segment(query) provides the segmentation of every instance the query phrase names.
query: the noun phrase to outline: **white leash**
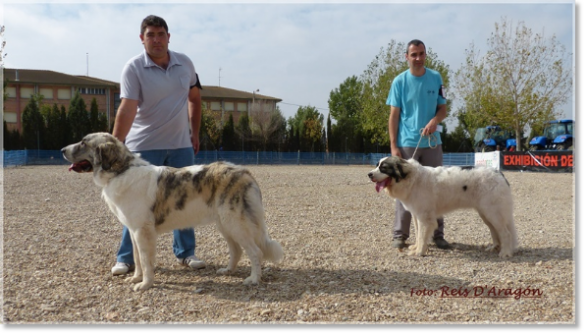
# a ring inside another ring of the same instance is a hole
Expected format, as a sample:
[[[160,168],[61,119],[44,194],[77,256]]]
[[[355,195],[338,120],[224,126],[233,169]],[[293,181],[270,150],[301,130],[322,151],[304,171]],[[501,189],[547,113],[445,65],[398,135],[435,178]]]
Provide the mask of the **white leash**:
[[[423,128],[421,128],[419,132],[420,134],[420,138],[414,152],[412,156],[412,160],[414,158],[417,150],[423,137],[428,137],[428,141],[429,147],[433,149],[437,147],[437,139],[434,133],[433,133],[429,135],[423,135]],[[432,139],[434,143],[432,146]]]

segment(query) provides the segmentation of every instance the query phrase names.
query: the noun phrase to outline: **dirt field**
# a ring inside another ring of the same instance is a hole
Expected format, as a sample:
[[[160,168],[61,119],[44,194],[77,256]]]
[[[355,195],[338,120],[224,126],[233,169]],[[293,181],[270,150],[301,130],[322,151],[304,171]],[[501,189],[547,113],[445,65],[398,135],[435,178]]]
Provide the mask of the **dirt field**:
[[[159,237],[155,287],[143,293],[133,292],[123,276],[114,278],[110,272],[120,240],[122,226],[106,207],[90,174],[69,173],[66,166],[8,168],[3,171],[4,203],[3,322],[8,323],[275,323],[374,323],[575,323],[574,226],[574,174],[505,173],[513,190],[515,201],[515,219],[521,247],[512,259],[503,260],[482,249],[491,242],[489,230],[473,211],[460,211],[446,216],[446,239],[455,245],[453,250],[441,250],[432,246],[427,257],[417,258],[390,248],[395,202],[385,194],[378,194],[366,175],[371,166],[248,166],[261,186],[270,235],[282,244],[286,257],[280,265],[264,264],[262,285],[244,287],[241,282],[250,272],[248,257],[244,256],[234,276],[219,276],[215,271],[228,263],[228,246],[212,226],[196,229],[197,255],[209,264],[204,270],[190,270],[178,265],[172,252],[172,234]]]

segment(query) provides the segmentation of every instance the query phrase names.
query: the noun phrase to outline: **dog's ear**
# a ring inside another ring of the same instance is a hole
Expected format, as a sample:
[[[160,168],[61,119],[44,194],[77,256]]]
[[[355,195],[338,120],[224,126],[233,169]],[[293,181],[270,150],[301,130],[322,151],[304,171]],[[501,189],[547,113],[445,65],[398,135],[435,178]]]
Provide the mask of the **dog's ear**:
[[[101,166],[103,170],[107,171],[111,169],[114,164],[116,163],[118,155],[117,154],[117,147],[115,143],[109,143],[100,144],[95,151],[94,166]]]
[[[380,170],[391,178],[397,183],[404,179],[408,176],[410,168],[408,161],[402,158],[395,156],[391,156],[383,161],[380,165]]]

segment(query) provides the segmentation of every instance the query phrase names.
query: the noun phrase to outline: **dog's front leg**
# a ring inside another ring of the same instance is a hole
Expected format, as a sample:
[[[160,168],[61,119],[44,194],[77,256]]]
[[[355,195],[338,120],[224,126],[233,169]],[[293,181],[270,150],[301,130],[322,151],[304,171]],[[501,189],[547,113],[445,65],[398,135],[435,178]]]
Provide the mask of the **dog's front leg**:
[[[154,229],[151,225],[148,225],[139,229],[135,232],[133,232],[134,240],[134,244],[138,252],[138,258],[135,252],[135,259],[138,259],[136,269],[142,272],[142,281],[134,286],[134,291],[141,291],[146,290],[153,286],[154,282],[154,269],[156,245],[156,233]],[[139,270],[139,263],[141,271]]]
[[[413,215],[412,218],[414,223],[414,227],[415,233],[414,235],[416,240],[416,243],[410,246],[409,247],[408,249],[410,250],[409,255],[413,255],[414,254],[417,247],[418,234],[419,230],[419,221],[418,221],[416,216]]]
[[[419,217],[414,216],[416,224],[417,224],[416,245],[415,249],[410,251],[409,255],[425,256],[427,252],[428,248],[428,244],[431,239],[432,235],[437,227],[437,219],[433,219],[433,216],[426,215]]]
[[[133,258],[135,265],[135,269],[133,277],[131,277],[124,280],[131,283],[137,283],[142,281],[142,269],[140,261],[139,253],[133,232],[129,230],[130,235],[133,249]]]

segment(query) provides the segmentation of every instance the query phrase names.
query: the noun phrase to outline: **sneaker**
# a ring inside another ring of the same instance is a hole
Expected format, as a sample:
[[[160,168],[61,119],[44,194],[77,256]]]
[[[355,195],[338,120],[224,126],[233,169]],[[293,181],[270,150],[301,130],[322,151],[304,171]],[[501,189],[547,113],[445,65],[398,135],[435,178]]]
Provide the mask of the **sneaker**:
[[[181,264],[189,267],[195,269],[201,269],[206,267],[206,266],[205,262],[199,259],[195,256],[194,255],[183,259],[178,259]]]
[[[120,262],[117,262],[115,266],[111,269],[111,271],[113,275],[119,275],[126,274],[129,272],[134,270],[135,269],[135,265],[133,264],[124,263]]]
[[[395,238],[392,240],[391,247],[396,248],[402,249],[406,247],[405,239],[401,238]]]
[[[450,249],[451,247],[449,243],[442,237],[438,237],[440,238],[434,238],[433,240],[437,247],[441,249]]]

